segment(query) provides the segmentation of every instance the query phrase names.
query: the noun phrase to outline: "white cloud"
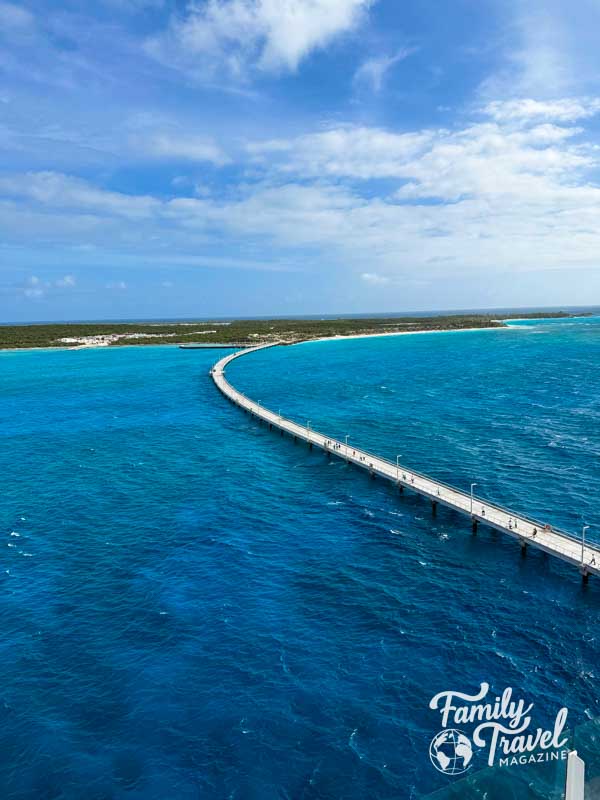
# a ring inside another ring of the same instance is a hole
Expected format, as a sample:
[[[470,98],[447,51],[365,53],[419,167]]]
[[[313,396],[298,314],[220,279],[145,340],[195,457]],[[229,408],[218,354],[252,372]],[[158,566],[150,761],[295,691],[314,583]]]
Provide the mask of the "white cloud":
[[[57,280],[55,285],[60,288],[71,288],[76,285],[76,281],[74,275],[65,275],[65,276]]]
[[[126,282],[121,280],[122,281],[108,282],[105,287],[105,288],[109,290],[122,291],[126,290],[128,287]]]
[[[569,110],[577,101],[565,100],[543,113],[523,100],[517,121],[512,109],[493,105],[486,119],[455,130],[429,129],[396,134],[379,129],[347,126],[273,142],[254,143],[249,148],[253,179],[224,194],[205,196],[180,196],[168,200],[110,192],[69,176],[52,173],[16,175],[0,178],[0,233],[7,246],[37,243],[44,253],[80,242],[97,248],[92,258],[114,264],[147,261],[163,266],[190,264],[307,269],[325,263],[345,267],[368,286],[402,286],[406,280],[430,281],[448,272],[512,272],[600,266],[600,187],[597,182],[600,154],[593,135],[585,130],[586,114]],[[373,191],[372,179],[386,179],[386,189]],[[34,282],[26,287],[34,295],[42,288]]]
[[[35,300],[45,297],[47,293],[55,289],[72,288],[77,284],[73,275],[66,275],[54,281],[44,280],[35,275],[31,275],[25,280],[23,284],[17,287],[17,291],[27,298]]]
[[[369,284],[376,286],[388,285],[390,281],[389,277],[377,273],[367,272],[363,272],[360,276],[363,281]]]
[[[284,249],[309,248],[353,266],[369,264],[373,268],[361,273],[363,281],[377,286],[393,280],[399,271],[420,279],[452,269],[458,272],[474,269],[519,271],[596,264],[600,246],[600,232],[595,222],[600,209],[600,189],[591,178],[600,161],[596,146],[581,129],[565,122],[588,118],[597,101],[582,103],[568,99],[543,108],[527,101],[513,107],[492,106],[489,119],[457,130],[431,129],[396,134],[378,129],[347,126],[284,140],[256,143],[249,147],[251,156],[273,182],[278,173],[284,183],[257,185],[238,201],[222,204],[185,198],[171,203],[169,211],[189,229],[209,224],[243,240],[262,236]],[[388,197],[362,194],[361,182],[381,178],[397,182]],[[520,121],[516,128],[513,120],[518,107]]]
[[[141,218],[150,216],[159,205],[159,201],[151,197],[126,195],[97,188],[82,179],[54,172],[45,171],[13,175],[0,176],[0,191],[7,196],[17,198],[22,197],[43,205],[92,213],[122,216],[130,218]]]
[[[501,24],[501,33],[494,45],[504,57],[503,64],[482,83],[481,91],[490,98],[531,96],[544,101],[571,95],[597,94],[600,87],[598,64],[597,32],[600,26],[600,4],[595,0],[580,0],[573,5],[562,0],[508,0],[508,2],[497,4],[498,18]]]
[[[209,162],[221,167],[231,161],[217,144],[205,137],[174,133],[159,133],[146,138],[140,137],[134,137],[134,142],[137,146],[136,150],[145,152],[147,155],[159,158],[175,160],[183,160],[195,162]]]
[[[184,16],[174,16],[166,33],[148,42],[148,51],[162,61],[194,73],[201,80],[208,80],[221,75],[243,82],[248,78],[249,71],[255,69],[265,72],[295,71],[302,60],[315,50],[326,46],[338,36],[355,28],[365,12],[376,0],[208,0],[203,3],[191,2]]]
[[[559,122],[572,122],[594,116],[600,111],[600,98],[592,97],[572,98],[550,100],[539,100],[527,98],[490,102],[485,108],[485,113],[500,122],[525,121],[544,119],[549,119]]]
[[[402,163],[410,161],[426,150],[437,135],[429,130],[398,134],[375,128],[347,126],[311,134],[304,135],[292,140],[273,140],[250,146],[250,153],[260,160],[276,161],[282,171],[304,173],[313,176],[341,176],[367,179],[377,177],[399,177]]]
[[[386,74],[398,63],[404,60],[415,52],[416,48],[402,48],[393,55],[387,55],[369,58],[363,62],[356,72],[354,78],[354,83],[357,88],[366,88],[378,93],[382,90]]]
[[[582,129],[564,122],[591,116],[600,109],[600,99],[593,98],[586,100],[561,100],[551,104],[528,100],[489,104],[483,112],[492,118],[457,130],[429,129],[397,134],[374,128],[348,126],[301,136],[295,139],[270,141],[252,145],[251,153],[258,163],[269,163],[283,174],[355,181],[387,178],[398,180],[397,199],[416,200],[420,198],[454,202],[467,196],[536,195],[574,185],[582,174],[596,164],[598,155],[594,144],[569,141],[582,133]]]
[[[521,74],[518,85],[520,91],[526,90],[541,96],[548,93],[563,92],[570,90],[572,64],[568,55],[569,48],[565,35],[566,31],[559,17],[552,12],[551,4],[543,3],[541,9],[538,3],[533,0],[530,5],[521,4],[522,11],[517,16],[517,23],[521,36],[521,46],[513,55],[513,60]]]
[[[37,299],[42,297],[45,293],[45,288],[39,277],[33,275],[27,279],[22,289],[24,296],[30,299]]]

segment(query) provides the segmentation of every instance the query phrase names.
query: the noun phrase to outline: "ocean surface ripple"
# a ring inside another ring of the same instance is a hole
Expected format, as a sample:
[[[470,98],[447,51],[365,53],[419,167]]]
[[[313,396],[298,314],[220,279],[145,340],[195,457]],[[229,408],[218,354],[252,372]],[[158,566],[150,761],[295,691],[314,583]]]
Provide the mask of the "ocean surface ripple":
[[[346,465],[271,432],[221,398],[206,373],[218,353],[147,347],[0,354],[0,463],[4,477],[0,521],[3,542],[0,672],[0,796],[6,800],[152,800],[200,798],[243,800],[315,800],[416,798],[448,783],[429,763],[428,747],[440,721],[427,707],[433,692],[451,688],[471,692],[485,679],[498,691],[509,685],[535,703],[539,723],[550,724],[560,705],[568,706],[573,725],[600,714],[598,691],[600,584],[582,587],[576,570],[532,552],[523,560],[515,543],[483,527],[474,538],[463,518],[441,509],[434,520],[424,501],[395,491]],[[228,367],[232,384],[274,410],[394,459],[463,488],[477,480],[477,493],[576,532],[585,521],[600,542],[600,470],[600,320],[516,325],[508,331],[422,335],[315,343],[257,353]]]

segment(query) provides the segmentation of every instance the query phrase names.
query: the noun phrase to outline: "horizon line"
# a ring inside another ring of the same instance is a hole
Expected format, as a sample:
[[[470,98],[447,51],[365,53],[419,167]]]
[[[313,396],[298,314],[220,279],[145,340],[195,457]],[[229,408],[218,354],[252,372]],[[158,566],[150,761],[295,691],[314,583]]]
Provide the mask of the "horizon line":
[[[155,323],[174,324],[192,322],[284,320],[319,320],[346,319],[420,317],[450,315],[525,312],[552,311],[574,311],[600,309],[600,305],[564,305],[538,306],[529,305],[525,306],[499,306],[476,308],[444,309],[432,309],[424,311],[407,310],[403,311],[371,312],[337,312],[330,313],[318,312],[302,314],[232,315],[169,317],[78,319],[56,320],[35,320],[0,322],[1,327],[40,325],[112,324],[151,324]]]

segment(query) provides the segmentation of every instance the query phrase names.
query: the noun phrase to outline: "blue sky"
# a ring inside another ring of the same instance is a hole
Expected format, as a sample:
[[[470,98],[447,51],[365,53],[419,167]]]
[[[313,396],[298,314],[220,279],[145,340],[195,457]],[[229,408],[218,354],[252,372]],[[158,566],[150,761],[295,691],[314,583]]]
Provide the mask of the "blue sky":
[[[454,0],[122,0],[24,0],[18,3],[0,1],[0,321],[329,313],[600,303],[600,52],[597,46],[600,12],[597,0]]]

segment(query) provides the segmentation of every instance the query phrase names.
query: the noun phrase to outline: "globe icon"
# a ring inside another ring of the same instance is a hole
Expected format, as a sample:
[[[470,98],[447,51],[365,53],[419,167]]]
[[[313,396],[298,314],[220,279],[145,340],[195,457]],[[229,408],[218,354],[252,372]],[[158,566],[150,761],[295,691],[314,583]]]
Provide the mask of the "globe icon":
[[[470,768],[473,753],[470,739],[461,731],[456,729],[447,729],[439,732],[431,742],[429,750],[430,758],[435,768],[447,775],[457,775],[465,772]]]

